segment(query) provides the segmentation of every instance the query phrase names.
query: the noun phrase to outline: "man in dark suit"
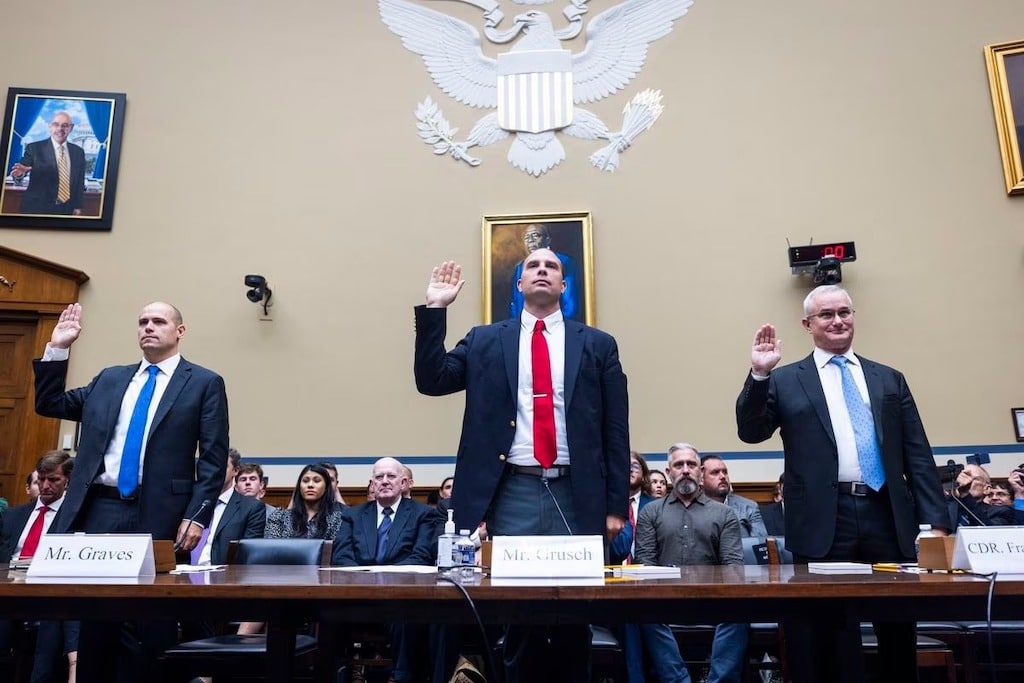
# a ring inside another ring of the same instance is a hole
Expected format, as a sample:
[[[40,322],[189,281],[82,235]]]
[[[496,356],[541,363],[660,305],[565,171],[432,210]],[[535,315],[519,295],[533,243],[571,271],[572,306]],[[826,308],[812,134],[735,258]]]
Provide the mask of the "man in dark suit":
[[[393,458],[382,458],[373,465],[373,477],[378,493],[376,500],[345,508],[340,526],[333,543],[332,564],[338,566],[399,565],[432,565],[435,561],[437,530],[437,514],[435,510],[414,500],[401,497],[406,480],[401,463]],[[392,679],[397,683],[412,683],[426,679],[421,671],[415,665],[424,660],[428,638],[425,625],[394,623],[389,625],[394,665]],[[435,672],[434,681],[448,681],[447,672]],[[431,657],[437,664],[439,647],[430,647]]]
[[[204,533],[205,539],[191,551],[193,565],[219,565],[227,563],[230,543],[242,539],[263,538],[266,524],[266,513],[264,504],[258,498],[245,496],[235,490],[235,479],[240,469],[240,453],[233,448],[228,451],[228,463],[222,490],[216,501],[208,533]]]
[[[549,249],[536,249],[525,259],[519,284],[525,303],[521,317],[475,328],[449,352],[445,353],[446,309],[462,289],[461,266],[447,261],[433,270],[426,294],[426,305],[415,308],[416,336],[414,371],[418,391],[431,396],[466,391],[465,413],[457,458],[452,505],[458,529],[474,529],[483,519],[492,535],[604,534],[611,539],[623,529],[627,515],[629,472],[628,402],[626,384],[615,340],[606,333],[563,318],[558,302],[565,287],[560,258]],[[586,627],[563,626],[551,629],[508,629],[504,643],[507,681],[588,681],[590,632]],[[542,653],[550,641],[552,655]]]
[[[228,413],[224,382],[220,376],[180,357],[179,344],[186,331],[180,312],[168,303],[155,302],[145,306],[138,319],[138,339],[144,360],[140,363],[103,369],[86,387],[65,391],[69,349],[81,333],[81,305],[71,304],[61,314],[42,359],[34,361],[36,410],[41,415],[82,423],[75,470],[64,503],[52,527],[53,532],[83,531],[89,533],[149,533],[156,539],[174,539],[183,550],[192,551],[213,516],[214,505],[224,481],[228,441]],[[81,632],[79,667],[82,680],[116,681],[118,632],[107,624],[85,622]],[[175,640],[176,626],[172,624],[140,624],[140,633],[131,637],[142,644],[142,652],[132,652],[135,661],[123,668],[129,679],[139,680],[149,661]]]
[[[55,114],[49,125],[51,134],[49,138],[26,145],[24,156],[11,168],[11,176],[16,182],[31,172],[28,186],[24,192],[21,204],[21,213],[80,216],[84,202],[86,161],[83,147],[67,142],[74,125],[69,114],[63,111]]]
[[[745,443],[760,443],[781,429],[785,460],[786,544],[798,563],[816,560],[875,562],[913,561],[918,524],[929,523],[942,535],[949,526],[934,460],[916,405],[902,373],[853,354],[854,314],[851,298],[843,288],[828,284],[815,289],[805,298],[802,324],[812,338],[816,349],[809,357],[777,369],[782,347],[771,324],[757,330],[752,346],[751,369],[736,405],[738,434]],[[860,681],[865,677],[858,623],[805,622],[786,623],[787,641],[792,644],[789,662],[794,681]],[[916,681],[914,622],[876,623],[881,669],[890,680]]]
[[[779,480],[775,487],[774,502],[759,505],[761,515],[768,535],[783,537],[785,533],[784,485],[783,480],[785,475],[780,475]]]

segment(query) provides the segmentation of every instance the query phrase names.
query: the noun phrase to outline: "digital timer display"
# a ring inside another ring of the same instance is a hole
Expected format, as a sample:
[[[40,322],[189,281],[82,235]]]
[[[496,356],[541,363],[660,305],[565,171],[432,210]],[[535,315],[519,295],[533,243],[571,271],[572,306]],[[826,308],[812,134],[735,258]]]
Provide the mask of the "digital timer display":
[[[854,242],[837,243],[790,247],[788,252],[790,267],[808,266],[817,264],[823,257],[834,257],[841,262],[856,261],[856,251]]]

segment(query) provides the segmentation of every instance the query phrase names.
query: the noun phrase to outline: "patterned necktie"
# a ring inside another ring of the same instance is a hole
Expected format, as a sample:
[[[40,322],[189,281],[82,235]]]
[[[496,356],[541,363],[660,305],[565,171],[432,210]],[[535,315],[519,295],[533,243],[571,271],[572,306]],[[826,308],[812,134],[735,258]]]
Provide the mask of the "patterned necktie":
[[[544,469],[552,467],[556,458],[556,446],[552,378],[549,351],[544,334],[545,324],[543,320],[537,320],[533,332],[531,349],[532,355],[533,403],[534,410],[533,421],[533,434],[535,458]]]
[[[391,516],[394,510],[390,507],[386,507],[382,510],[384,517],[378,528],[378,537],[376,559],[376,564],[381,564],[384,560],[388,537],[392,522]]]
[[[58,148],[59,152],[57,161],[58,171],[58,182],[57,201],[61,203],[67,202],[70,198],[70,173],[64,145],[62,145]]]
[[[29,559],[33,557],[39,544],[43,531],[45,515],[50,509],[47,505],[43,505],[38,509],[38,513],[30,528],[20,554],[19,559]]]
[[[133,410],[130,420],[121,459],[117,488],[122,496],[129,497],[134,493],[138,486],[139,469],[142,452],[142,447],[149,409],[154,393],[156,382],[156,377],[160,370],[156,365],[150,365],[147,369],[149,376],[140,393]]]
[[[869,406],[863,399],[847,365],[848,361],[844,356],[834,356],[829,362],[840,367],[843,395],[854,431],[859,464],[863,481],[876,492],[885,485],[885,475],[881,460],[880,450],[872,413]]]

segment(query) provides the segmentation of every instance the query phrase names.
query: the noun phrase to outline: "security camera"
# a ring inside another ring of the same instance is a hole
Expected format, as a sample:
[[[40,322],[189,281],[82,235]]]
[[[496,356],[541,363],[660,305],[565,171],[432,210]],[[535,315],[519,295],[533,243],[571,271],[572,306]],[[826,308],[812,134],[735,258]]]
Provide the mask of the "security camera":
[[[264,286],[266,283],[266,279],[264,276],[256,274],[249,274],[244,277],[244,284],[249,287],[259,288]]]
[[[247,298],[252,302],[258,304],[262,302],[265,316],[268,312],[272,292],[264,276],[257,274],[249,274],[244,276],[244,285],[251,288],[246,294]]]
[[[839,258],[830,255],[823,257],[817,261],[814,270],[814,276],[813,280],[815,285],[829,285],[838,284],[842,282],[841,262]]]

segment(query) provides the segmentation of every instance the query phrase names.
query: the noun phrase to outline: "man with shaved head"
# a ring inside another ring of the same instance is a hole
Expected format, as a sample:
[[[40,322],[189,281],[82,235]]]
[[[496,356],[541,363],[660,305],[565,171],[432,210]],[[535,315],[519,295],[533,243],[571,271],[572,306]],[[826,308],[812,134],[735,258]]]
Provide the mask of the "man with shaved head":
[[[168,303],[156,302],[145,305],[137,319],[137,334],[142,361],[103,369],[87,386],[69,390],[65,388],[70,348],[82,332],[82,305],[69,305],[60,315],[42,358],[34,361],[36,409],[40,415],[82,423],[74,472],[63,503],[50,532],[123,533],[150,533],[154,539],[175,540],[183,551],[192,551],[214,514],[214,506],[224,482],[228,447],[228,410],[224,381],[218,374],[185,360],[179,353],[179,343],[187,330],[179,310]],[[117,680],[120,633],[108,624],[84,622],[81,630],[78,673],[81,680]],[[176,624],[139,623],[129,642],[139,642],[142,650],[130,652],[123,668],[129,680],[141,680],[144,671],[166,647],[175,642]]]

